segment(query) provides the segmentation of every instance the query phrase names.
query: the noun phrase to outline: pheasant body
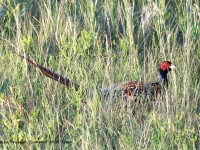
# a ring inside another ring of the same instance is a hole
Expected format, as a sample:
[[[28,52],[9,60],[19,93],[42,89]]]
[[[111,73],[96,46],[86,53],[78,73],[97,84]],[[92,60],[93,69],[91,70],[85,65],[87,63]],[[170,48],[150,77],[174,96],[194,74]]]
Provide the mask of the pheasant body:
[[[175,68],[170,61],[163,61],[158,67],[158,81],[156,82],[151,82],[147,83],[139,81],[131,82],[127,82],[120,85],[119,88],[120,89],[123,91],[123,98],[126,99],[130,99],[135,101],[138,99],[145,99],[149,98],[151,99],[157,97],[158,94],[161,94],[161,91],[168,87],[168,80],[167,75],[171,70],[171,69]]]
[[[150,82],[146,83],[141,81],[134,81],[122,83],[118,85],[116,84],[112,85],[114,86],[110,88],[103,88],[98,90],[98,93],[101,95],[107,95],[117,91],[122,91],[123,99],[127,99],[136,100],[139,98],[145,99],[148,98],[153,98],[157,96],[161,91],[163,88],[168,86],[168,82],[167,73],[172,70],[171,69],[175,68],[170,61],[163,61],[158,67],[158,82]],[[68,88],[73,87],[77,90],[79,89],[79,85],[76,83],[71,82],[68,78],[62,77],[64,76],[57,74],[59,73],[54,72],[49,69],[42,66],[38,64],[31,59],[30,58],[20,55],[18,55],[24,59],[26,59],[28,63],[37,68],[46,76],[54,80],[59,82],[64,85]]]
[[[144,99],[154,97],[161,92],[161,87],[159,83],[157,82],[153,83],[149,82],[149,83],[142,82],[136,81],[138,82],[128,82],[123,84],[119,86],[119,89],[123,91],[123,98],[126,99],[130,97],[135,98],[140,98]]]

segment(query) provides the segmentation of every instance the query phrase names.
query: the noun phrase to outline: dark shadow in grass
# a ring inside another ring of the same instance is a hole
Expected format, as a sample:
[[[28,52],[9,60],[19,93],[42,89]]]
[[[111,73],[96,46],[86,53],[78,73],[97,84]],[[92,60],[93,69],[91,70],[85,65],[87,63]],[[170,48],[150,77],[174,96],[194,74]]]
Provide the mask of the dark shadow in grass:
[[[7,91],[9,83],[9,79],[5,79],[0,86],[0,91],[1,93],[5,93]]]

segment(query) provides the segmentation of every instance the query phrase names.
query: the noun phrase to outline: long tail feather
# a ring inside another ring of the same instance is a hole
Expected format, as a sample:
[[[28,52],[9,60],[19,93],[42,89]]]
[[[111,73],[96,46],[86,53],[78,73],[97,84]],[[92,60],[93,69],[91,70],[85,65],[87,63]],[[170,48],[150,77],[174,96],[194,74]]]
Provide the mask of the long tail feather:
[[[69,79],[62,76],[55,72],[50,70],[50,69],[44,67],[38,64],[33,60],[27,57],[20,55],[19,55],[21,58],[26,59],[28,63],[37,68],[46,76],[54,80],[59,82],[64,85],[68,88],[72,87],[76,88],[74,89],[77,90],[79,89],[79,85],[76,83],[72,83]]]

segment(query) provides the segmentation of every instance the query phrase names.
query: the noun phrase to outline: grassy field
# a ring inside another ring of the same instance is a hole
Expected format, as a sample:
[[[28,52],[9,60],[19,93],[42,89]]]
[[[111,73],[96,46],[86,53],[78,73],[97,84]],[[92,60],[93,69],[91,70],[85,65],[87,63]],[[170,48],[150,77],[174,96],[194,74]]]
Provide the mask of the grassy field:
[[[21,0],[5,0],[0,2],[0,94],[0,149],[122,149],[126,150],[133,149],[155,149],[168,150],[177,149],[183,150],[199,149],[200,145],[200,18],[199,0],[164,0],[157,1],[139,0],[40,0],[29,0],[25,2]],[[143,107],[132,106],[125,113],[122,108],[122,98],[120,93],[113,96],[99,97],[97,89],[126,81],[133,81],[142,80],[147,82],[157,80],[157,65],[164,60],[171,60],[177,69],[169,74],[170,83],[169,89],[162,98],[158,97],[150,111]],[[29,56],[42,65],[51,69],[80,84],[80,90],[67,89],[62,85],[46,77],[19,57],[17,53]]]

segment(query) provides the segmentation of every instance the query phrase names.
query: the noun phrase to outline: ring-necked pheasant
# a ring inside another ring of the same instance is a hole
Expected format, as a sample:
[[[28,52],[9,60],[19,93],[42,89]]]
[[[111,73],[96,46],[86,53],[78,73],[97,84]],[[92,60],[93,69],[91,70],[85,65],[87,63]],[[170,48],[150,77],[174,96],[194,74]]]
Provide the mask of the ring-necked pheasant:
[[[170,61],[163,61],[158,67],[158,81],[156,82],[151,82],[147,83],[140,81],[130,82],[126,82],[118,85],[114,85],[111,89],[105,88],[98,90],[99,94],[106,95],[110,93],[112,90],[112,92],[119,91],[123,91],[123,98],[125,99],[129,98],[133,99],[133,100],[138,98],[138,96],[144,98],[150,97],[154,97],[161,92],[162,89],[168,86],[168,80],[167,75],[171,70],[175,68]],[[71,82],[69,79],[62,76],[55,72],[51,71],[51,70],[40,65],[33,60],[28,57],[25,57],[21,55],[18,55],[24,59],[26,59],[28,63],[39,69],[42,73],[48,77],[61,83],[62,84],[64,84],[67,88],[74,87],[76,91],[77,90],[79,89],[79,85],[76,83]]]
[[[137,100],[137,98],[141,99],[152,98],[156,97],[157,95],[161,93],[161,91],[168,87],[168,80],[167,75],[171,70],[175,68],[175,66],[169,61],[162,61],[158,66],[158,81],[156,82],[150,82],[146,83],[141,81],[129,82],[123,83],[117,88],[123,91],[123,97],[124,99]]]

